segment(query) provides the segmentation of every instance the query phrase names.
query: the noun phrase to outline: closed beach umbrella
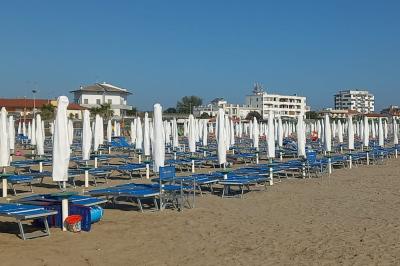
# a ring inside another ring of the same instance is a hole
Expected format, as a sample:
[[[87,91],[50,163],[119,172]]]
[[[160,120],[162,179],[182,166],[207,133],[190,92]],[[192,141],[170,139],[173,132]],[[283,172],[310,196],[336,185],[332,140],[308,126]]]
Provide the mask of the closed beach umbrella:
[[[22,134],[21,121],[19,121],[18,125],[18,129],[17,134],[20,135]]]
[[[14,118],[13,116],[9,116],[8,127],[8,131],[9,145],[9,149],[13,151],[15,148],[15,131]],[[20,127],[20,122],[19,125]]]
[[[153,132],[154,136],[153,137],[153,145],[152,156],[154,161],[153,166],[153,171],[155,172],[159,172],[159,167],[163,167],[164,165],[165,153],[165,146],[163,133],[162,116],[162,108],[160,104],[156,104],[154,105]]]
[[[253,126],[252,124],[253,130],[253,134],[252,132],[253,140],[253,147],[256,148],[257,151],[259,147],[259,127],[256,117],[253,117]]]
[[[324,133],[324,147],[326,152],[330,152],[331,150],[331,131],[330,120],[328,114],[325,115]]]
[[[26,124],[24,121],[22,124],[22,133],[25,138],[27,135]]]
[[[52,173],[52,177],[53,181],[68,181],[68,171],[70,156],[70,150],[68,128],[67,107],[69,103],[67,96],[60,96],[57,101],[57,107],[56,118],[54,124],[53,148],[53,152]]]
[[[42,127],[42,122],[40,114],[39,113],[36,117],[36,123],[37,121],[36,130],[36,139],[37,143],[36,147],[37,155],[42,156],[44,155],[44,139]]]
[[[73,143],[73,134],[74,130],[73,123],[71,119],[68,119],[68,134],[69,144],[72,145]]]
[[[277,130],[278,134],[278,146],[281,147],[283,146],[283,138],[284,134],[283,129],[282,121],[281,117],[278,117],[278,132]]]
[[[268,116],[268,131],[267,135],[268,141],[268,158],[270,158],[270,159],[275,157],[275,138],[274,133],[275,135],[274,122],[274,115],[272,111],[270,109]]]
[[[27,136],[28,140],[31,140],[32,135],[32,131],[31,122],[28,123]]]
[[[398,126],[397,121],[395,117],[393,117],[393,143],[394,145],[398,145]]]
[[[107,142],[110,143],[111,143],[112,137],[112,127],[111,120],[108,120],[107,127]],[[90,126],[90,123],[89,124]]]
[[[204,120],[203,125],[203,134],[202,143],[205,148],[208,144],[208,130],[207,128],[208,120]]]
[[[138,117],[136,121],[136,135],[135,148],[138,150],[142,150],[143,146],[142,147],[143,141],[143,131],[141,121],[142,120]]]
[[[230,146],[234,146],[235,144],[235,135],[234,128],[234,124],[233,120],[230,120]]]
[[[364,117],[364,126],[363,141],[363,145],[366,147],[370,146],[369,145],[369,126],[368,119],[365,115]]]
[[[221,165],[226,163],[226,147],[225,124],[225,115],[224,111],[221,107],[218,111],[217,120],[218,122],[216,123],[217,127],[216,129],[217,135],[218,149],[217,147],[218,157],[218,164]]]
[[[383,129],[382,118],[379,118],[378,123],[378,138],[379,146],[382,147],[384,146],[384,133]]]
[[[36,145],[36,121],[35,117],[32,118],[31,131],[31,145]]]
[[[5,167],[9,166],[10,162],[10,152],[8,135],[7,118],[7,113],[6,109],[3,107],[1,108],[0,117],[0,167],[4,168],[5,170]]]
[[[90,159],[91,142],[92,138],[92,133],[90,123],[90,113],[88,110],[84,110],[83,113],[83,120],[82,139],[82,160],[86,161]]]
[[[338,135],[338,141],[341,145],[343,142],[343,130],[341,121],[339,119],[338,123],[337,128],[338,133],[337,131]]]
[[[148,114],[146,111],[144,119],[143,143],[144,155],[146,156],[150,156],[151,152],[150,145],[150,130]]]
[[[193,153],[196,151],[196,140],[195,131],[196,131],[194,118],[192,114],[189,115],[188,130],[188,137],[189,151]]]
[[[179,139],[177,123],[176,118],[174,118],[172,122],[172,142],[173,148],[177,148],[179,145]]]
[[[306,156],[305,149],[305,141],[306,143],[305,135],[305,131],[303,121],[303,115],[298,115],[297,120],[296,132],[297,136],[297,151],[298,157],[304,157]]]
[[[354,128],[353,124],[352,117],[350,114],[348,117],[348,149],[350,150],[354,150]]]

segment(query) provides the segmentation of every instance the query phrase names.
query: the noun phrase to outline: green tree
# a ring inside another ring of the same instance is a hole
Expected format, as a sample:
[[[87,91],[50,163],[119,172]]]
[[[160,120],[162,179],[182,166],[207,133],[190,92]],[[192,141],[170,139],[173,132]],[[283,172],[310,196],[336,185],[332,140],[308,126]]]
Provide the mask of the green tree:
[[[257,111],[252,111],[248,113],[246,117],[246,120],[253,120],[254,117],[256,117],[257,121],[259,121],[263,118],[262,117]]]
[[[127,110],[126,113],[127,116],[136,116],[137,114],[137,108],[136,107],[132,107],[132,109],[131,110]]]
[[[200,116],[201,119],[206,119],[210,118],[210,115],[209,114],[204,112],[204,114],[203,112]]]
[[[319,117],[318,113],[314,111],[309,111],[307,112],[306,113],[306,119],[318,119]]]
[[[114,114],[114,112],[115,111],[111,110],[111,105],[107,103],[103,104],[102,104],[98,107],[96,107],[90,108],[90,112],[92,116],[94,116],[98,114],[104,118],[106,119],[110,119]]]
[[[170,107],[168,108],[163,112],[169,114],[177,113],[177,112],[176,108]]]
[[[55,119],[55,106],[54,106],[50,103],[46,104],[44,104],[41,108],[41,112],[40,112],[42,120],[45,121],[51,121]]]
[[[177,102],[177,104],[176,108],[178,113],[193,113],[193,109],[195,106],[199,106],[202,105],[203,102],[201,98],[197,96],[184,96],[181,100]]]

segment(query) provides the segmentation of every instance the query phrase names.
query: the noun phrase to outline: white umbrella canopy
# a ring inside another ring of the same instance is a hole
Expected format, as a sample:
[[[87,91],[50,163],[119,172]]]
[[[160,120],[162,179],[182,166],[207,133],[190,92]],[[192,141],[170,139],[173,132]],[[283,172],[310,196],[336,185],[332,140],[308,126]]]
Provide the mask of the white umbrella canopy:
[[[165,147],[163,127],[162,116],[162,108],[160,104],[156,104],[154,105],[153,132],[154,136],[153,137],[153,145],[152,156],[154,161],[153,166],[153,171],[155,172],[159,172],[159,167],[163,167],[164,165],[165,153]]]
[[[194,152],[196,151],[196,130],[195,124],[194,117],[191,113],[189,116],[188,131],[188,139],[189,151],[193,153]]]
[[[296,132],[297,136],[297,151],[298,157],[306,157],[305,144],[306,141],[305,136],[305,132],[303,119],[303,115],[298,115],[297,120]]]
[[[68,128],[67,107],[69,103],[67,96],[60,96],[57,101],[57,107],[56,118],[54,124],[53,147],[53,152],[52,173],[52,177],[53,181],[68,181],[68,171],[70,156],[70,149],[68,132]]]
[[[145,156],[149,156],[151,155],[150,142],[150,130],[148,114],[146,111],[144,119],[144,131],[143,142],[144,154]]]
[[[393,143],[394,145],[398,145],[399,141],[398,140],[398,124],[396,118],[397,117],[393,117]]]
[[[268,131],[267,135],[268,145],[268,158],[275,158],[275,136],[274,119],[274,115],[272,111],[270,110],[268,114]]]
[[[22,134],[21,121],[19,121],[18,125],[18,129],[17,134],[20,135]]]
[[[10,150],[9,145],[8,130],[7,113],[6,109],[3,107],[1,108],[0,117],[0,167],[6,168],[5,167],[9,166],[10,162]]]
[[[27,134],[28,140],[31,140],[32,136],[32,131],[31,122],[29,122],[28,125]]]
[[[110,143],[111,143],[112,139],[112,127],[111,120],[108,120],[107,125],[107,142]],[[89,126],[90,128],[90,124],[89,122]]]
[[[383,129],[382,118],[379,118],[378,123],[378,143],[380,147],[383,147],[384,145],[384,133]]]
[[[231,138],[230,137],[230,132],[231,134],[230,129],[231,131],[229,119],[228,115],[225,115],[225,119],[224,123],[225,129],[225,138],[226,138],[225,142],[226,146],[226,150],[228,151],[230,147]]]
[[[253,147],[257,149],[258,151],[259,147],[259,127],[256,117],[253,117],[252,132],[253,130],[252,134],[253,138]]]
[[[176,118],[174,118],[172,124],[172,134],[173,140],[172,142],[173,148],[177,148],[179,145],[179,141],[178,128]]]
[[[225,122],[225,115],[224,110],[220,108],[218,111],[217,120],[218,122],[216,123],[217,127],[216,130],[217,134],[216,139],[217,137],[218,149],[217,147],[218,157],[218,161],[219,165],[225,164],[226,162],[226,149]]]
[[[354,127],[352,117],[350,114],[348,117],[348,149],[350,150],[354,150]]]
[[[27,135],[26,124],[24,121],[22,124],[22,135],[26,137]]]
[[[143,131],[141,121],[142,120],[138,117],[136,121],[136,135],[135,148],[138,150],[142,150],[143,148]]]
[[[36,121],[35,117],[33,117],[31,127],[31,145],[36,145]]]
[[[207,126],[208,124],[208,120],[204,120],[203,127],[203,134],[202,143],[205,148],[208,144],[208,130]]]
[[[100,144],[101,133],[100,132],[101,128],[100,124],[101,122],[100,115],[96,113],[94,125],[93,140],[93,149],[96,153],[98,151]]]
[[[15,129],[14,118],[13,116],[9,116],[8,127],[8,132],[9,144],[9,148],[10,150],[14,150],[15,148]],[[20,122],[19,125],[20,127]]]
[[[234,124],[233,120],[230,120],[230,146],[234,146],[235,144],[235,137],[234,128]]]
[[[376,138],[376,135],[375,122],[372,118],[371,123],[371,134],[372,132],[371,136],[373,140],[374,139]]]
[[[343,130],[341,121],[339,120],[337,125],[338,141],[341,145],[343,142]]]
[[[386,119],[384,120],[383,121],[383,125],[384,137],[385,141],[388,137],[388,127]]]
[[[102,146],[104,143],[104,122],[103,117],[100,117],[100,131],[99,142]]]
[[[363,139],[363,143],[364,147],[368,147],[369,145],[369,130],[370,132],[369,127],[368,119],[365,115],[364,117],[364,128]]]
[[[36,117],[37,126],[36,129],[36,139],[37,143],[36,147],[37,155],[42,156],[44,155],[44,139],[45,137],[43,136],[42,123],[41,116],[39,113]]]
[[[324,132],[324,148],[326,152],[331,152],[331,131],[330,120],[328,114],[325,115]]]
[[[68,136],[69,144],[72,145],[73,143],[74,130],[73,123],[71,119],[68,119]]]
[[[84,110],[83,113],[83,120],[82,139],[82,160],[86,161],[90,159],[91,142],[92,138],[92,133],[90,123],[90,113],[88,110]]]
[[[282,121],[281,117],[278,117],[278,139],[277,137],[278,142],[278,146],[281,147],[283,146],[283,139],[284,133],[283,128]]]
[[[131,144],[135,144],[136,142],[136,117],[132,122],[131,120],[130,127],[130,132]]]

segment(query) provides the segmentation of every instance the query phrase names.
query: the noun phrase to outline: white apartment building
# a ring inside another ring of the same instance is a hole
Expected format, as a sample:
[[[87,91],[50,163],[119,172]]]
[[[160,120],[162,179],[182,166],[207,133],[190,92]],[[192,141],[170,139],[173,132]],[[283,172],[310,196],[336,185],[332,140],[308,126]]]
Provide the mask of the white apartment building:
[[[369,113],[374,112],[374,95],[365,90],[343,90],[338,92],[338,93],[334,95],[334,104],[336,110],[344,110],[348,109],[350,110],[354,110],[361,113]]]
[[[299,115],[304,115],[310,109],[306,105],[306,97],[299,96],[295,95],[290,96],[288,95],[272,94],[265,92],[261,85],[256,83],[253,90],[251,95],[246,95],[245,105],[244,107],[257,110],[262,115],[263,119],[266,119],[270,110],[272,110],[275,115],[279,115],[283,117],[295,117]]]
[[[102,83],[96,83],[92,85],[82,86],[78,89],[70,92],[74,94],[74,102],[86,108],[98,107],[102,104],[110,104],[111,108],[114,112],[114,116],[120,117],[125,116],[127,110],[132,110],[132,106],[127,105],[127,98],[131,93],[125,89],[104,82]]]
[[[227,101],[222,98],[216,98],[209,103],[211,104],[201,106],[197,106],[193,108],[193,114],[196,118],[197,117],[201,116],[203,113],[207,113],[210,117],[213,117],[217,115],[219,108],[220,108],[224,109],[225,113],[231,117],[238,117],[240,114],[240,109],[241,107],[237,104],[228,104]]]

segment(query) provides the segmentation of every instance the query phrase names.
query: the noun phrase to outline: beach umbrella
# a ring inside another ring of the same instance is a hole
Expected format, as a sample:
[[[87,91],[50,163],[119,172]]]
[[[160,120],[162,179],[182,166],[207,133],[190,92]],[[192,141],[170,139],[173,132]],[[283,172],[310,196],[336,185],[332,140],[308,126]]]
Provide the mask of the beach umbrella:
[[[12,152],[15,148],[15,129],[14,118],[13,116],[9,116],[8,121],[8,134],[9,144],[9,148]]]
[[[3,107],[1,108],[0,117],[0,167],[4,168],[3,169],[3,173],[5,171],[5,167],[9,166],[10,162],[10,151],[8,133],[8,128],[7,113],[6,109]]]
[[[82,160],[87,161],[90,159],[90,154],[92,137],[92,133],[90,125],[90,113],[88,110],[84,110],[83,113],[83,119],[82,138]]]
[[[31,122],[29,122],[28,125],[27,136],[28,140],[31,140],[32,136],[32,131]]]
[[[393,143],[394,145],[398,145],[398,126],[397,121],[395,117],[393,117]]]
[[[372,139],[375,139],[376,138],[376,134],[375,123],[373,119],[371,121],[371,134],[372,132],[371,136],[372,134]]]
[[[328,114],[325,115],[324,132],[324,148],[326,152],[331,152],[331,131],[330,120]]]
[[[350,150],[354,150],[354,127],[352,117],[350,114],[348,117],[348,149]]]
[[[232,119],[230,122],[230,146],[234,146],[235,144],[235,138],[234,127],[234,123]]]
[[[173,148],[177,148],[179,145],[179,141],[178,128],[176,118],[174,118],[172,122],[172,142]]]
[[[135,149],[140,150],[142,150],[143,146],[143,131],[140,117],[138,117],[136,121],[136,134]]]
[[[339,120],[337,125],[338,141],[341,145],[343,142],[343,130],[341,121]]]
[[[369,145],[369,128],[368,117],[366,116],[364,116],[364,126],[363,141],[363,145],[366,147],[370,146]]]
[[[281,147],[283,146],[283,137],[284,135],[282,121],[281,117],[278,117],[278,139],[277,137],[278,142],[278,146]]]
[[[69,144],[72,145],[73,143],[73,138],[74,130],[73,123],[71,119],[68,119],[68,136]]]
[[[188,130],[188,137],[189,151],[193,153],[196,151],[196,140],[195,131],[196,131],[194,118],[192,114],[189,115]]]
[[[388,137],[388,127],[386,119],[384,120],[383,121],[383,125],[384,137],[385,141]]]
[[[22,134],[21,121],[19,121],[18,125],[18,129],[17,134],[20,135]]]
[[[130,138],[131,144],[137,143],[136,142],[136,117],[132,122],[131,120],[130,127]]]
[[[42,156],[44,155],[44,138],[43,134],[42,125],[41,115],[39,113],[36,117],[36,124],[37,122],[36,129],[36,139],[37,143],[36,147],[37,155]]]
[[[162,108],[160,104],[156,104],[154,105],[153,132],[154,136],[153,137],[153,145],[152,156],[154,161],[153,166],[153,171],[155,172],[159,172],[159,167],[163,167],[164,165],[165,153],[165,148],[163,128],[162,121]]]
[[[384,146],[384,134],[383,129],[382,118],[380,117],[378,121],[378,138],[379,146],[382,147]]]
[[[208,144],[208,133],[207,128],[208,120],[204,120],[203,125],[203,135],[202,142],[204,143],[202,143],[205,148]]]
[[[231,138],[230,137],[230,129],[231,131],[229,119],[228,115],[225,115],[225,119],[224,123],[225,129],[225,138],[226,138],[225,142],[226,146],[226,150],[228,151],[230,147]]]
[[[100,133],[101,127],[100,125],[101,121],[100,116],[99,114],[96,114],[94,124],[94,131],[92,132],[93,134],[93,149],[96,153],[97,152],[100,145],[100,140],[101,136]]]
[[[298,157],[306,157],[305,146],[306,142],[303,118],[303,115],[298,115],[297,120],[296,132],[297,136],[297,153]]]
[[[36,121],[35,117],[32,118],[31,131],[31,145],[36,145]]]
[[[253,138],[253,146],[257,151],[259,148],[259,127],[256,117],[253,117],[253,134],[252,132]]]
[[[68,171],[70,156],[70,148],[69,139],[68,128],[67,107],[69,103],[67,96],[60,96],[57,101],[57,105],[56,118],[54,124],[53,148],[52,165],[52,177],[53,181],[64,181],[64,190],[65,188],[65,182],[68,181]]]
[[[150,130],[148,114],[146,111],[144,119],[143,144],[144,154],[145,156],[149,156],[151,155],[150,142]]]
[[[216,123],[217,127],[216,126],[217,137],[216,135],[217,140],[218,148],[217,146],[218,158],[218,164],[221,165],[226,163],[226,145],[225,140],[226,142],[225,129],[225,115],[224,111],[221,107],[218,111],[217,120],[218,122]]]
[[[107,142],[110,143],[111,143],[112,139],[112,125],[111,120],[108,120],[107,125]]]
[[[22,124],[22,133],[25,138],[27,135],[26,124],[24,121]]]
[[[275,135],[274,122],[274,115],[271,109],[268,114],[268,133],[267,137],[268,147],[268,155],[267,153],[269,159],[275,158],[275,138],[274,133]]]
[[[100,131],[99,142],[102,146],[104,143],[104,122],[103,117],[100,117]]]

